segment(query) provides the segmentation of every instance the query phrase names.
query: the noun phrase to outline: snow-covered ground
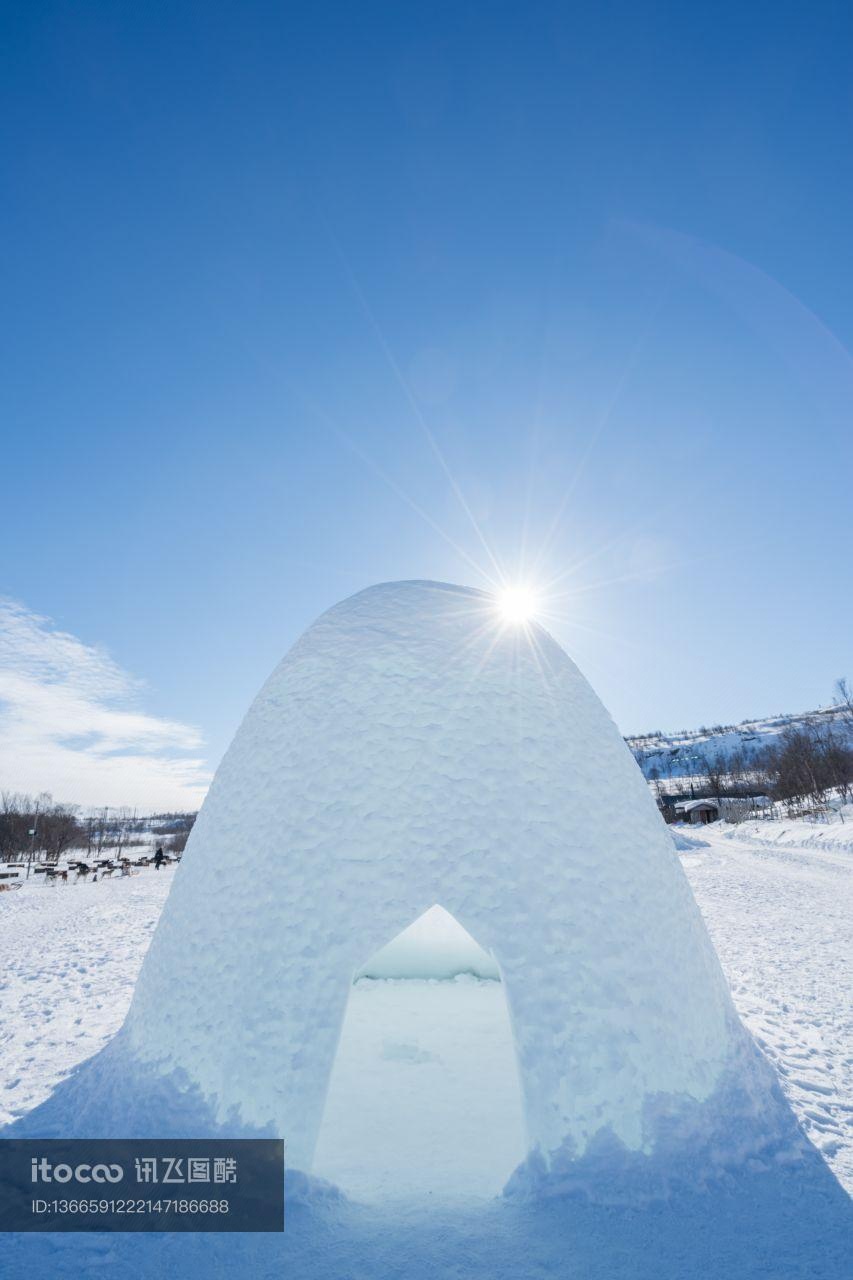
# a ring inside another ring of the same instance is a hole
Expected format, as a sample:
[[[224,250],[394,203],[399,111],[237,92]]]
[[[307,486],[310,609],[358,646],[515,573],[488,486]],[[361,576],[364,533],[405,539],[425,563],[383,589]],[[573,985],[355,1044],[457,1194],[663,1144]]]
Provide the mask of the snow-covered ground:
[[[454,981],[361,981],[354,987],[330,1091],[318,1153],[317,1169],[360,1199],[417,1191],[490,1195],[498,1191],[523,1149],[518,1081],[501,985],[468,977]],[[682,850],[681,857],[710,930],[741,1015],[779,1073],[786,1094],[807,1133],[844,1184],[853,1190],[853,857],[848,851],[783,844],[765,844],[777,824],[757,823],[759,830],[715,824],[700,831],[703,844]],[[0,897],[0,1122],[34,1107],[71,1068],[109,1040],[123,1020],[141,961],[173,877],[173,867],[120,880],[50,887],[37,883]]]
[[[38,1104],[74,1065],[97,1051],[114,1035],[124,1018],[141,964],[176,869],[170,865],[156,872],[152,866],[133,876],[92,882],[45,884],[42,876],[34,876],[19,890],[0,893],[0,1124]]]
[[[681,855],[727,976],[741,1017],[778,1072],[784,1092],[808,1135],[849,1191],[853,1191],[853,884],[853,852],[767,843],[770,827],[790,825],[765,822],[734,827],[717,823],[701,830],[707,846]],[[752,826],[759,828],[757,841],[751,832]]]
[[[0,1244],[0,1272],[14,1280],[42,1280],[96,1274],[124,1280],[173,1274],[188,1278],[217,1274],[264,1280],[295,1274],[302,1280],[437,1280],[547,1280],[570,1275],[592,1280],[678,1280],[701,1274],[720,1280],[847,1280],[851,1247],[851,1202],[819,1161],[803,1172],[760,1174],[646,1213],[559,1202],[525,1206],[493,1198],[524,1147],[518,1084],[502,985],[468,976],[457,980],[366,980],[354,985],[320,1136],[317,1170],[338,1181],[354,1202],[332,1213],[290,1204],[283,1236],[157,1235],[8,1236]],[[851,854],[821,849],[758,845],[743,830],[714,826],[686,836],[680,853],[743,1017],[778,1070],[787,1098],[842,1185],[853,1191],[853,1030],[851,1026]],[[77,1063],[108,1041],[124,1017],[141,961],[175,872],[170,869],[102,883],[47,887],[39,883],[0,897],[0,1119],[29,1110]]]

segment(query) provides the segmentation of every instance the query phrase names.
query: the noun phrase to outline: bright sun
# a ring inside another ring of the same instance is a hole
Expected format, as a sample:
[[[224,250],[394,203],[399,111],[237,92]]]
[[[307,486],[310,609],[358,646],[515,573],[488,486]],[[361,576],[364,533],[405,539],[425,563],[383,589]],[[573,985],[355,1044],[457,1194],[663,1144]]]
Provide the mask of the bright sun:
[[[522,586],[513,586],[505,589],[498,595],[497,600],[500,611],[508,622],[519,624],[524,623],[531,618],[536,609],[536,600],[533,593],[529,588]]]

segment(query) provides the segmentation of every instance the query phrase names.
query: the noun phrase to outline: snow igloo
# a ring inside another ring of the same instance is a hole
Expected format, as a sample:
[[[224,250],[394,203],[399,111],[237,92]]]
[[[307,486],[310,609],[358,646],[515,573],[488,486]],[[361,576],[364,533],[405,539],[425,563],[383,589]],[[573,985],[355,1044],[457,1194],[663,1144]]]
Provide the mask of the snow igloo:
[[[774,1087],[734,1012],[724,977],[667,830],[620,732],[575,664],[541,625],[507,623],[488,593],[426,580],[372,586],[329,610],[296,643],[258,694],[215,775],[142,968],[115,1064],[202,1098],[217,1126],[284,1136],[289,1168],[309,1172],[352,978],[361,961],[434,904],[440,903],[493,955],[505,987],[520,1074],[530,1155],[508,1184],[515,1193],[577,1187],[608,1196],[626,1178],[658,1179],[689,1170],[692,1178],[754,1156],[771,1140],[766,1105]]]

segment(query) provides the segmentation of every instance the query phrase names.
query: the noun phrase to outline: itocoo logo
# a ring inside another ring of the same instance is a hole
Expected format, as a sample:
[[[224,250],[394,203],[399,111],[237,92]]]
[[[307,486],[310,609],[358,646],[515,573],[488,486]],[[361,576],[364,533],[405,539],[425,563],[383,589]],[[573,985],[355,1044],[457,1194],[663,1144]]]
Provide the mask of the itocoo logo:
[[[123,1168],[117,1164],[93,1164],[82,1163],[74,1166],[64,1163],[52,1164],[45,1158],[31,1159],[31,1179],[32,1183],[45,1182],[67,1183],[73,1180],[80,1183],[115,1183],[121,1181],[124,1175]]]

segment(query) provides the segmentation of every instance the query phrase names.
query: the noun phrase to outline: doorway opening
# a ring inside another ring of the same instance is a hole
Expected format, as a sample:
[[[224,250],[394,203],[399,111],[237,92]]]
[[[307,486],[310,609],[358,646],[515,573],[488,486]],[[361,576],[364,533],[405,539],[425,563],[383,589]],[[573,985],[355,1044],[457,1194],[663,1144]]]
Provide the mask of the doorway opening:
[[[515,1050],[503,983],[495,960],[440,906],[433,907],[368,959],[355,974],[319,1136],[313,1171],[337,1184],[351,1198],[361,1201],[416,1198],[486,1200],[500,1193],[514,1167],[526,1156],[522,1099]]]

